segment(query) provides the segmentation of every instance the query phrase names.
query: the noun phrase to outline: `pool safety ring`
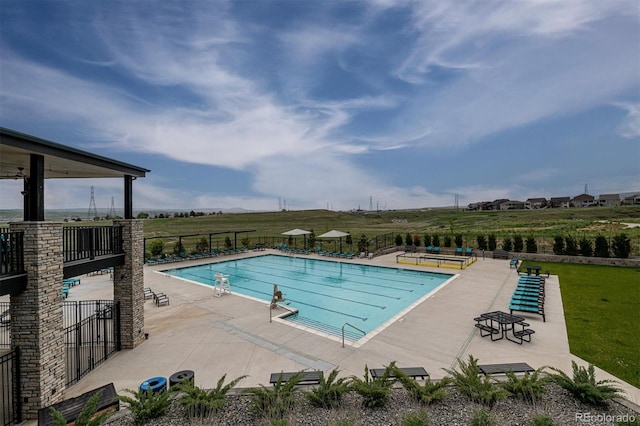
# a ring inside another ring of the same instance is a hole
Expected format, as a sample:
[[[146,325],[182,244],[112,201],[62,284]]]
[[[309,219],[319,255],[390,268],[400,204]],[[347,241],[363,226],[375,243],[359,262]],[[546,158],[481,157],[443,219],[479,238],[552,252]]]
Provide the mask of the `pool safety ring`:
[[[164,377],[154,377],[148,379],[141,383],[139,390],[146,393],[149,389],[153,394],[158,393],[165,392],[167,387],[167,379]]]

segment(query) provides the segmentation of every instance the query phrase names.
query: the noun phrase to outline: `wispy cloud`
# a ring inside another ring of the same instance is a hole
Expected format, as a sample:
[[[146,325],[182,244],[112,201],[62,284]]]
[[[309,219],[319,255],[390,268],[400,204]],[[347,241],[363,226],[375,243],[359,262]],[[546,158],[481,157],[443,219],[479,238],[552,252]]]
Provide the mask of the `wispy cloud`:
[[[624,103],[618,103],[617,106],[623,109],[627,112],[625,120],[619,127],[619,131],[622,136],[626,138],[636,138],[640,137],[640,104]]]

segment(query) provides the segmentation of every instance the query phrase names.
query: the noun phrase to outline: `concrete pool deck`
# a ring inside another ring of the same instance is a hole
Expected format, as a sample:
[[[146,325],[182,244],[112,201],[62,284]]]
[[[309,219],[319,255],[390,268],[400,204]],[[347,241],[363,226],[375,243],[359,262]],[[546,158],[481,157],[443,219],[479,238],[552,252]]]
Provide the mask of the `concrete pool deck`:
[[[228,381],[242,375],[249,375],[238,384],[242,388],[268,384],[271,372],[340,368],[341,376],[363,376],[365,366],[380,368],[395,360],[400,367],[423,366],[435,380],[446,375],[444,368],[456,368],[456,358],[466,360],[471,353],[481,364],[525,362],[535,368],[547,365],[559,368],[571,374],[571,360],[586,366],[586,361],[570,354],[558,278],[552,275],[546,280],[545,321],[537,314],[514,313],[525,318],[535,332],[531,343],[516,344],[507,340],[494,341],[480,337],[472,319],[482,313],[497,310],[508,311],[509,301],[518,280],[517,271],[509,268],[509,260],[481,259],[464,270],[446,269],[396,264],[395,253],[370,259],[353,259],[345,262],[458,274],[457,278],[362,345],[357,347],[324,337],[276,321],[269,323],[269,305],[234,295],[214,296],[212,288],[190,283],[158,273],[159,270],[232,259],[228,256],[157,266],[145,266],[145,286],[169,295],[170,305],[158,307],[150,299],[145,302],[145,331],[150,338],[135,349],[118,352],[66,391],[65,397],[73,397],[113,381],[119,394],[125,389],[135,389],[147,378],[158,376],[168,377],[179,370],[194,370],[196,386],[212,389],[224,373]],[[98,299],[112,299],[113,289],[108,274],[82,278],[82,284],[71,289],[69,300]],[[617,380],[631,402],[640,404],[640,390],[597,368],[596,378]],[[234,258],[266,253],[250,252]]]

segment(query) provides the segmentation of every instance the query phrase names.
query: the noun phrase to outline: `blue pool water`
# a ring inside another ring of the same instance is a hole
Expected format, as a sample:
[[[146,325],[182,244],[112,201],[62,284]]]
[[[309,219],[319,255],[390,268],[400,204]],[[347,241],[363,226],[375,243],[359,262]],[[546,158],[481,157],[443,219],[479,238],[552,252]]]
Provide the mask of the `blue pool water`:
[[[274,255],[265,255],[254,257],[175,269],[164,272],[174,276],[206,285],[213,285],[216,272],[229,274],[232,292],[268,302],[272,299],[273,285],[277,284],[288,306],[298,310],[298,314],[287,317],[287,321],[339,336],[344,323],[348,323],[369,334],[401,312],[415,304],[449,280],[453,275],[447,274],[363,265],[353,263],[328,261],[309,258]],[[363,334],[346,334],[355,341]]]

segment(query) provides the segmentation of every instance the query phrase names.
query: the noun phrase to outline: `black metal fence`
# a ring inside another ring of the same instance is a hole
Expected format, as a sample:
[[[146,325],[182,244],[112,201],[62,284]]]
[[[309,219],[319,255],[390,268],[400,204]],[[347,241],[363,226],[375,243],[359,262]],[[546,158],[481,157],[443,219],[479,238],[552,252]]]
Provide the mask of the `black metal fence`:
[[[0,425],[7,426],[22,422],[21,411],[19,360],[20,353],[17,347],[13,350],[4,353],[0,352]]]
[[[81,378],[104,361],[112,354],[121,349],[120,326],[120,305],[111,301],[97,300],[89,301],[65,302],[65,321],[64,337],[66,353],[66,381],[68,385],[78,382]]]
[[[12,231],[8,228],[0,228],[0,275],[7,275],[20,274],[25,272],[24,261],[24,252],[23,247],[24,233],[20,231]]]
[[[112,226],[88,227],[74,227],[63,227],[64,255],[64,262],[67,262],[86,259],[93,259],[97,256],[124,253],[123,248],[122,227]]]

